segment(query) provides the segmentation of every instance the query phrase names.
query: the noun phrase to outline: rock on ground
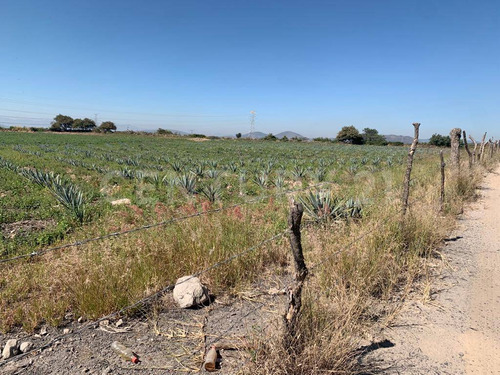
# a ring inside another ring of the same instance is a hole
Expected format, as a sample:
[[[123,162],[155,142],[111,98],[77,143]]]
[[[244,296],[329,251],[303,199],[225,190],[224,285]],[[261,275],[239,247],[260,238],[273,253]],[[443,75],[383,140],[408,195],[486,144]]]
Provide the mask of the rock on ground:
[[[2,352],[2,355],[3,359],[7,359],[18,354],[19,354],[19,352],[18,343],[16,339],[11,339],[9,340],[8,340]]]
[[[208,290],[200,281],[197,277],[189,276],[184,276],[177,280],[176,284],[173,291],[173,295],[174,299],[178,305],[182,308],[187,308],[203,304],[208,300]]]

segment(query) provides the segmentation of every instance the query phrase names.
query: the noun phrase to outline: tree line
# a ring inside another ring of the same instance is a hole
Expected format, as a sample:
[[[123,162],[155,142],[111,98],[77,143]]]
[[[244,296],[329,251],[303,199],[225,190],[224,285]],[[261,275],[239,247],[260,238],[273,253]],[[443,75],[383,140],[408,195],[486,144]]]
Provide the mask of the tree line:
[[[102,122],[98,127],[93,119],[86,118],[82,119],[78,118],[74,119],[72,117],[65,115],[59,114],[55,116],[51,124],[50,130],[58,132],[92,132],[90,131],[108,133],[116,131],[117,128],[113,122],[109,121]]]

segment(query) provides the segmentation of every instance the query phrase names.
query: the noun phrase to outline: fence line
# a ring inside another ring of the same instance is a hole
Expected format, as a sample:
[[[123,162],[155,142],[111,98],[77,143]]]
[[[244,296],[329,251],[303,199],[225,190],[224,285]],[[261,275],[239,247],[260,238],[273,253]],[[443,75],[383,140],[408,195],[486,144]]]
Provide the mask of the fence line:
[[[89,322],[73,332],[68,334],[62,334],[55,337],[46,343],[25,353],[23,353],[0,362],[0,367],[10,362],[19,360],[29,355],[38,355],[45,349],[49,348],[57,341],[61,339],[76,335],[82,332],[86,329],[97,325],[101,322],[113,318],[133,309],[150,304],[153,301],[157,299],[166,292],[173,290],[174,287],[183,283],[191,279],[202,275],[210,271],[230,262],[235,259],[256,250],[265,245],[285,235],[288,231],[288,228],[286,230],[276,234],[240,252],[213,264],[206,268],[195,273],[188,278],[176,284],[171,284],[152,294],[138,301],[119,310],[109,314],[94,321]]]
[[[286,190],[275,194],[258,197],[247,201],[226,206],[215,209],[197,212],[193,214],[172,218],[161,222],[145,225],[127,230],[111,233],[96,237],[86,239],[63,245],[53,247],[38,251],[34,251],[30,253],[16,256],[4,259],[0,259],[0,264],[28,258],[38,257],[51,252],[76,246],[77,247],[88,243],[116,237],[153,228],[166,226],[173,223],[178,222],[192,218],[220,212],[242,206],[244,205],[257,203],[263,200],[273,197],[297,193],[326,185],[334,184],[334,182],[321,182],[321,183],[309,186],[305,188]]]

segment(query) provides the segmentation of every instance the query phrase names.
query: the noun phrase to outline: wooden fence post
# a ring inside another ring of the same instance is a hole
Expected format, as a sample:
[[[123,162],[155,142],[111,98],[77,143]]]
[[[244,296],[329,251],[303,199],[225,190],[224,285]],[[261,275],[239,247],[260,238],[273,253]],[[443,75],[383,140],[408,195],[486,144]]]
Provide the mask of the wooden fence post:
[[[444,208],[445,194],[445,167],[446,165],[444,159],[443,150],[440,151],[441,169],[441,183],[440,202],[440,212],[442,212]]]
[[[461,134],[462,132],[460,128],[455,128],[450,131],[451,145],[451,164],[453,169],[453,173],[459,173],[460,171],[460,155],[459,150],[460,140]]]
[[[474,143],[474,148],[472,152],[473,156],[473,161],[474,165],[478,160],[477,155],[476,149],[477,151],[477,143],[473,137],[471,136],[473,135],[469,135],[469,139]]]
[[[471,169],[472,168],[473,158],[472,154],[468,146],[467,138],[465,129],[464,131],[463,129],[463,138],[465,149],[468,155],[468,161],[469,169]]]
[[[284,340],[285,347],[290,351],[293,351],[292,346],[295,342],[297,330],[297,326],[301,305],[301,295],[304,282],[308,274],[308,271],[305,263],[302,249],[300,228],[303,212],[303,208],[302,204],[294,202],[292,205],[288,221],[289,229],[289,237],[291,248],[293,254],[295,267],[295,272],[293,285],[289,289],[288,310],[284,317],[285,328],[286,330]]]
[[[479,156],[479,160],[480,162],[483,161],[484,155],[485,141],[487,133],[485,132],[482,139],[480,147]]]
[[[405,217],[408,206],[409,193],[411,174],[412,167],[414,155],[418,144],[419,130],[420,123],[413,123],[414,129],[414,138],[409,150],[407,162],[407,167],[403,183],[404,187],[402,199],[402,215]]]

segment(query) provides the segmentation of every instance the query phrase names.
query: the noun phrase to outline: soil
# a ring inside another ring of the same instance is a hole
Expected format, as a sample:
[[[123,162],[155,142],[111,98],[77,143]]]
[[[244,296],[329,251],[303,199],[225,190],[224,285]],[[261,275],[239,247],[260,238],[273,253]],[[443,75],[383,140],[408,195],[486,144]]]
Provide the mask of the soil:
[[[20,236],[26,235],[32,232],[36,231],[40,231],[46,229],[50,227],[55,226],[55,220],[27,220],[11,223],[0,225],[0,229],[3,235],[7,238],[11,239]]]
[[[500,168],[488,175],[479,190],[480,197],[459,221],[459,226],[440,251],[439,257],[431,261],[430,281],[431,289],[425,298],[422,293],[414,293],[413,298],[405,301],[401,312],[387,329],[383,331],[380,342],[383,343],[359,360],[373,369],[373,373],[396,374],[500,374],[500,211]]]
[[[69,315],[65,324],[59,328],[41,327],[36,334],[29,335],[22,332],[0,335],[0,343],[2,347],[8,339],[16,338],[19,344],[26,341],[32,342],[35,348],[40,348],[52,341],[56,341],[49,347],[7,363],[0,361],[0,373],[5,374],[137,374],[180,374],[199,373],[202,367],[205,354],[214,343],[218,349],[217,373],[226,375],[239,373],[251,359],[249,349],[259,336],[270,335],[280,329],[281,320],[286,308],[287,297],[281,292],[283,285],[276,279],[274,284],[256,285],[250,290],[236,297],[222,296],[216,299],[212,296],[210,305],[187,309],[176,308],[170,293],[166,295],[157,308],[149,306],[137,312],[134,317],[123,318],[123,323],[117,326],[118,317],[95,324],[91,322],[79,322]],[[112,341],[118,341],[134,351],[141,361],[137,364],[124,360],[111,350]],[[64,334],[64,329],[70,329],[69,333]]]

